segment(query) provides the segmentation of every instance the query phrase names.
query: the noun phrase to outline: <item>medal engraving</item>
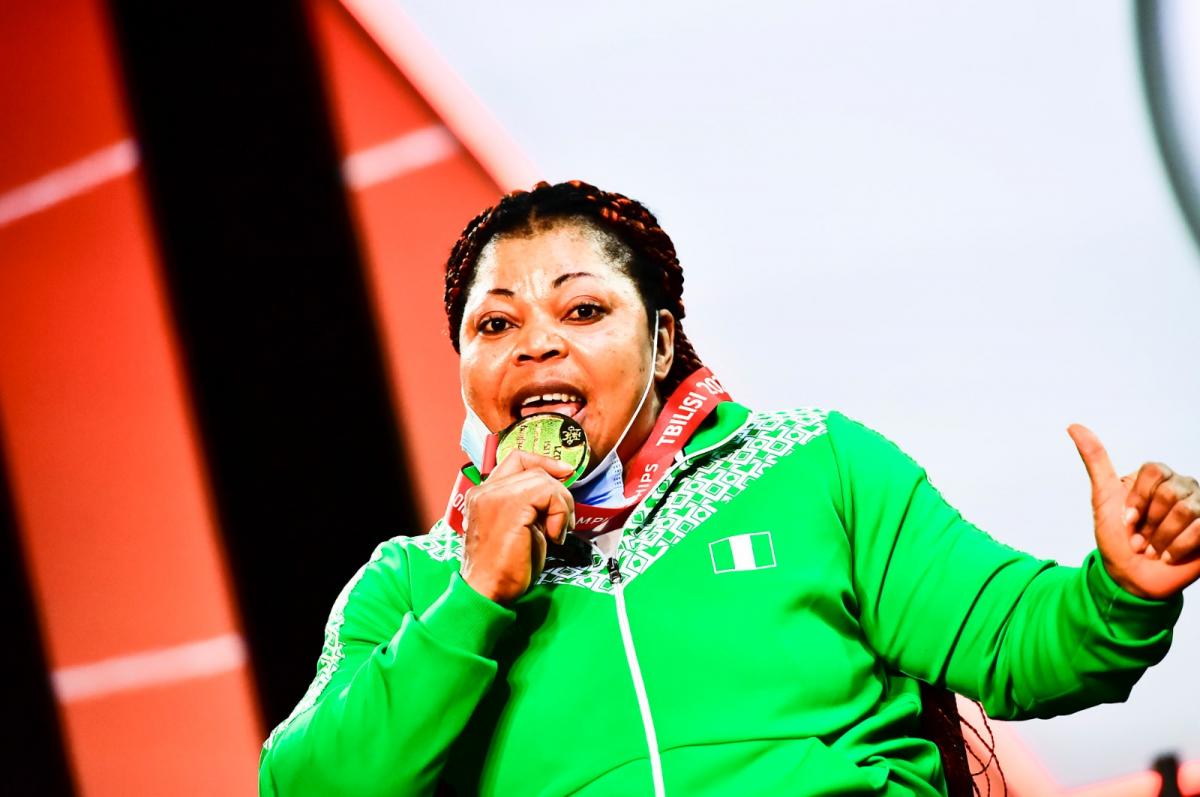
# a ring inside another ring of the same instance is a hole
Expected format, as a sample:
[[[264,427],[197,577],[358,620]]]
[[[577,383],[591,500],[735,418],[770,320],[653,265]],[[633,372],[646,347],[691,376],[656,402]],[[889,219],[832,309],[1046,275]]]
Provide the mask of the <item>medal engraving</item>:
[[[566,462],[575,468],[573,474],[564,481],[564,485],[569,486],[582,475],[588,464],[590,452],[585,433],[581,425],[568,416],[556,413],[539,413],[521,419],[499,433],[499,439],[496,450],[496,463],[498,464],[515,449]]]

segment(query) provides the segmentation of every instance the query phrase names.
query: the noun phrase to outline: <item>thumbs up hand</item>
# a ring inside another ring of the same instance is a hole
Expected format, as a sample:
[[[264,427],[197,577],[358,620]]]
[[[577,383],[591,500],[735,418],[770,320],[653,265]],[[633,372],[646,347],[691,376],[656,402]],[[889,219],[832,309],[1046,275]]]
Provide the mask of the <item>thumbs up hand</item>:
[[[1076,445],[1091,480],[1096,543],[1107,572],[1126,591],[1144,598],[1163,599],[1173,596],[1200,577],[1200,485],[1195,478],[1179,475],[1163,463],[1145,463],[1135,475],[1118,478],[1107,452],[1094,433],[1083,425],[1073,424],[1067,430]]]

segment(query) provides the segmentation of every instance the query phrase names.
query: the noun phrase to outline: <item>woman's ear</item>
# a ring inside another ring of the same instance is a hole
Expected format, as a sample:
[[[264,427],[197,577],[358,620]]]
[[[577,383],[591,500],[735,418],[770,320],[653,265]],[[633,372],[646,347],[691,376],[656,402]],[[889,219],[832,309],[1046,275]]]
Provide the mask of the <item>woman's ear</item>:
[[[674,316],[670,311],[663,309],[658,311],[657,335],[658,335],[656,360],[655,365],[655,381],[662,381],[670,371],[673,363],[674,353],[674,344],[676,329]]]

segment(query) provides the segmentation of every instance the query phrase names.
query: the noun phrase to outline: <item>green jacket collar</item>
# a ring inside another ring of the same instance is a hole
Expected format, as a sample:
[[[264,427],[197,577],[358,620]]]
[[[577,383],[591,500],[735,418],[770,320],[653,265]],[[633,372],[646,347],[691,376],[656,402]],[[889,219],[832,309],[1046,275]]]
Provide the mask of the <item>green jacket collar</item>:
[[[733,401],[726,401],[717,405],[712,413],[696,431],[685,445],[683,452],[685,456],[719,445],[739,431],[745,424],[751,411],[745,406]]]

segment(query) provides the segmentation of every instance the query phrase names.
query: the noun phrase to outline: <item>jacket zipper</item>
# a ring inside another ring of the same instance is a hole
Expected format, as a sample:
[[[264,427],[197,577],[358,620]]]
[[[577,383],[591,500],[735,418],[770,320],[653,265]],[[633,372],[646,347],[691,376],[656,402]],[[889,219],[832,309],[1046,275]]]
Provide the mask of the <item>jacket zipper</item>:
[[[624,595],[625,585],[617,557],[624,534],[623,526],[612,556],[607,558],[606,567],[614,589],[619,628],[626,657],[632,678],[648,749],[655,797],[665,797],[665,791],[660,754],[657,739],[644,682],[634,646],[627,613]],[[733,432],[718,442],[688,455],[678,452],[674,465],[663,475],[664,479],[670,478],[677,469],[693,458],[723,445],[746,426],[744,422]],[[648,493],[641,501],[645,502],[649,497]],[[593,548],[600,551],[593,541]]]
[[[646,690],[633,642],[627,614],[624,596],[624,584],[614,581],[615,594],[619,627],[624,648],[634,687],[648,748],[654,793],[655,797],[665,797],[665,791],[660,754],[655,729],[650,711]],[[610,573],[615,569],[615,560],[610,560]]]
[[[624,579],[620,569],[617,556],[620,543],[619,538],[613,554],[606,559],[605,566],[614,589],[617,616],[622,644],[634,687],[640,716],[648,749],[652,780],[655,797],[665,797],[665,793],[659,748],[643,679],[633,642],[624,599]],[[591,540],[592,548],[603,557],[603,551]],[[623,529],[620,538],[624,536]]]
[[[618,560],[614,557],[610,557],[607,562],[607,569],[611,581],[614,586],[619,584],[624,580],[619,568]]]

